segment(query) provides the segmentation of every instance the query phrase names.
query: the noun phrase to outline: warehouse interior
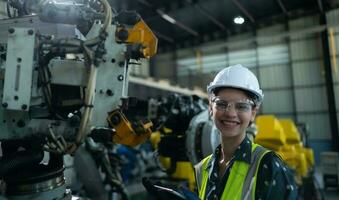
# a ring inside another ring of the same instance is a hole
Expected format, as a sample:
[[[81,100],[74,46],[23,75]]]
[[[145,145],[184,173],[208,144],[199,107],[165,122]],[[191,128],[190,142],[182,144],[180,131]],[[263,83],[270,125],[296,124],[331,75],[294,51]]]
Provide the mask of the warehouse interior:
[[[209,95],[206,88],[218,72],[226,67],[241,64],[255,74],[264,93],[264,99],[258,111],[254,126],[249,127],[246,133],[257,143],[276,152],[292,171],[298,187],[298,199],[339,199],[339,0],[329,0],[126,0],[0,0],[0,90],[1,94],[0,123],[0,200],[118,199],[195,199],[186,194],[198,195],[193,166],[213,152],[220,142],[217,129],[208,115]]]

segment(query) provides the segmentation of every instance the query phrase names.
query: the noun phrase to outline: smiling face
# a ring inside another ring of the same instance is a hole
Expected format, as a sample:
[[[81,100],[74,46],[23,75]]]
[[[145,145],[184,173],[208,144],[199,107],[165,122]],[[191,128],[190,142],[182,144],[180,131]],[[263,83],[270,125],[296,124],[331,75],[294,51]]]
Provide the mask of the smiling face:
[[[237,89],[227,88],[222,88],[216,95],[214,99],[213,97],[210,101],[209,109],[212,115],[213,120],[216,126],[220,132],[222,138],[244,137],[246,133],[246,128],[249,126],[250,122],[254,120],[257,110],[253,105],[249,99],[245,92]],[[245,108],[249,105],[248,109]]]

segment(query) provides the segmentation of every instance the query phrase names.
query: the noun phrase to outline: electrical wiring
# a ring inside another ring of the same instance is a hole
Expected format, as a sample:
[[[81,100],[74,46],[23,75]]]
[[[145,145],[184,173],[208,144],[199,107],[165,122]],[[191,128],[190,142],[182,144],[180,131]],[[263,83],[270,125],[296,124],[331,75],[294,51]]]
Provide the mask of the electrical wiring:
[[[107,0],[101,0],[102,4],[103,4],[104,8],[105,17],[102,29],[97,37],[89,41],[85,41],[83,44],[84,53],[88,59],[90,70],[89,77],[87,82],[86,93],[84,104],[84,112],[81,118],[79,130],[76,139],[75,143],[70,146],[68,152],[72,154],[76,149],[78,144],[80,144],[86,135],[88,128],[89,130],[88,124],[91,118],[93,106],[94,96],[96,84],[97,74],[97,69],[93,62],[94,58],[91,49],[86,45],[93,45],[93,42],[98,40],[103,43],[103,39],[100,36],[100,34],[106,34],[110,27],[112,22],[112,11],[110,6]]]

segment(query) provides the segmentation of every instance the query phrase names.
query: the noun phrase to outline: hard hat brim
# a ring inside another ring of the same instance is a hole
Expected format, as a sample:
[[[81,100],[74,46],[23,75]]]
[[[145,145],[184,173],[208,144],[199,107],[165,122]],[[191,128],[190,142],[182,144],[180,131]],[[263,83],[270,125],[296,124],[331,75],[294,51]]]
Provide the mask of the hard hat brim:
[[[207,87],[207,91],[209,94],[213,94],[211,93],[217,88],[230,88],[237,89],[247,92],[249,92],[255,95],[256,96],[257,96],[259,102],[262,102],[264,97],[263,93],[262,95],[262,90],[261,92],[260,90],[261,94],[254,90],[248,89],[250,88],[240,87],[233,86],[229,85],[222,84],[218,85],[211,85]]]

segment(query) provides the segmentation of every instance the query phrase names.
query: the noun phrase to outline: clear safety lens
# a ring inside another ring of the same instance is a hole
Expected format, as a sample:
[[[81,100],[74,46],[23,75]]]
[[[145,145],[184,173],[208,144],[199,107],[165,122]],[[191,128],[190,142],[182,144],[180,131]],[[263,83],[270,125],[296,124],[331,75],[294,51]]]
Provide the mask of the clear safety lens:
[[[248,99],[243,100],[234,102],[223,100],[218,97],[214,97],[212,100],[213,103],[214,101],[215,107],[216,109],[220,111],[229,111],[229,110],[232,106],[238,113],[249,112],[252,108],[254,105],[253,101],[252,101]]]

